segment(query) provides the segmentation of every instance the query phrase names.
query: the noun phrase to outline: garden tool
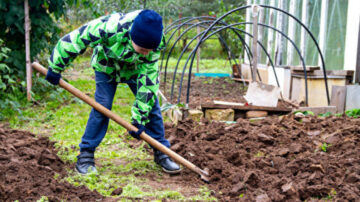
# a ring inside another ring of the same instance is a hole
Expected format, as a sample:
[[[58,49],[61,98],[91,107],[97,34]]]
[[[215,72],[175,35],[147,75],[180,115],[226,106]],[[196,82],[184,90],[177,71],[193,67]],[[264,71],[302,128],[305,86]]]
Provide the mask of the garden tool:
[[[161,104],[162,102],[161,108],[161,112],[165,112],[166,114],[175,125],[177,125],[179,120],[181,120],[183,115],[178,106],[174,104],[171,104],[167,99],[163,93],[159,90],[158,91],[158,95],[161,99]]]
[[[70,92],[70,93],[79,98],[91,106],[95,109],[114,121],[122,126],[129,131],[137,131],[138,129],[134,126],[126,121],[116,114],[100,104],[62,79],[59,81],[59,86]],[[200,175],[201,179],[206,182],[209,183],[208,173],[206,169],[204,170],[201,169],[185,159],[170,149],[166,147],[148,135],[144,132],[142,132],[139,137],[154,147],[170,157],[177,162],[188,168],[194,172]],[[47,69],[35,61],[32,65],[33,69],[34,68],[42,74],[45,75],[47,74]]]
[[[265,84],[261,82],[256,82],[256,75],[258,71],[257,68],[258,57],[257,53],[258,31],[258,23],[259,5],[252,5],[253,26],[253,30],[252,51],[253,56],[252,61],[252,81],[249,85],[245,96],[244,96],[248,103],[248,104],[258,106],[276,107],[277,105],[280,94],[280,88],[276,86]]]

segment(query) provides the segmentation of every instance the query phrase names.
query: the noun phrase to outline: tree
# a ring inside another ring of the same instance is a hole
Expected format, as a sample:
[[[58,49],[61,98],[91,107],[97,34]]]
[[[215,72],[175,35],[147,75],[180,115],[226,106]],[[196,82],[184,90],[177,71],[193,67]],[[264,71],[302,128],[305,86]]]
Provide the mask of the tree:
[[[26,99],[24,85],[25,87],[25,57],[24,4],[23,0],[2,0],[0,3],[0,37],[3,41],[1,48],[3,51],[5,47],[12,50],[6,52],[7,57],[2,59],[0,66],[4,67],[5,64],[8,68],[2,68],[0,72],[2,77],[1,81],[0,102],[0,111],[8,105],[18,107],[17,101],[23,97]],[[31,61],[44,49],[51,49],[53,45],[59,38],[57,34],[60,30],[54,20],[59,18],[65,14],[65,0],[31,0],[29,3],[31,27],[30,39],[31,49]]]

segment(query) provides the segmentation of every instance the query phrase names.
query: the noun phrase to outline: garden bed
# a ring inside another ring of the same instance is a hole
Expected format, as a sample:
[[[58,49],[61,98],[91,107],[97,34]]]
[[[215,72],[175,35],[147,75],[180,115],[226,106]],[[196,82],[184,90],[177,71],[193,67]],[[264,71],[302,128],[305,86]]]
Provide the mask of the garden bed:
[[[56,154],[57,153],[54,147],[54,143],[49,141],[47,137],[42,137],[36,138],[34,134],[24,131],[10,129],[0,124],[0,201],[13,201],[17,200],[28,201],[36,201],[45,195],[51,201],[87,201],[104,200],[104,197],[97,192],[90,190],[84,186],[76,187],[60,179],[68,174],[66,170],[70,166],[64,163]]]
[[[244,96],[247,91],[247,85],[245,86],[242,82],[238,82],[229,77],[200,77],[192,76],[191,81],[191,86],[189,100],[189,104],[190,108],[195,108],[200,106],[203,104],[213,104],[213,100],[242,103],[246,103]],[[167,81],[165,86],[163,75],[160,84],[160,89],[165,95],[169,100],[171,96],[172,74],[171,77],[167,76]],[[177,103],[178,99],[178,95],[180,83],[180,75],[177,75],[175,84],[174,89],[173,98],[171,99],[172,103]],[[188,83],[187,78],[188,77],[184,78],[182,89],[180,103],[186,103],[186,99],[187,89]],[[291,107],[290,105],[280,100],[277,107],[284,108]]]
[[[236,124],[229,125],[224,123],[203,121],[202,123],[196,123],[190,120],[180,122],[177,127],[166,125],[166,133],[172,144],[172,149],[201,168],[209,168],[210,180],[209,188],[214,190],[214,196],[223,201],[290,201],[332,199],[340,201],[355,201],[360,199],[360,120],[346,117],[306,117],[300,120],[296,120],[291,116],[272,116],[258,122],[253,122],[243,119],[238,119]],[[203,184],[197,175],[186,169],[180,175],[190,183]]]

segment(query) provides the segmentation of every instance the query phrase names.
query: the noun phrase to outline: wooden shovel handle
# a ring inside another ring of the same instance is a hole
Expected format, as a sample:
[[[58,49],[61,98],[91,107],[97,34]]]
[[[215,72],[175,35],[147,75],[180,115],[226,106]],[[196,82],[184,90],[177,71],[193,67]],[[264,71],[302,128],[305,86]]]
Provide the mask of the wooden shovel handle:
[[[60,78],[59,86],[65,89],[75,96],[79,98],[91,106],[95,109],[114,121],[122,126],[129,131],[137,131],[137,128],[120,117],[91,98],[70,84]],[[142,132],[139,137],[157,149],[171,157],[172,159],[188,168],[193,171],[201,175],[206,175],[206,172],[205,172],[176,153],[163,145],[148,135],[144,132]],[[38,63],[32,63],[32,67],[41,73],[41,74],[46,75],[48,70]]]

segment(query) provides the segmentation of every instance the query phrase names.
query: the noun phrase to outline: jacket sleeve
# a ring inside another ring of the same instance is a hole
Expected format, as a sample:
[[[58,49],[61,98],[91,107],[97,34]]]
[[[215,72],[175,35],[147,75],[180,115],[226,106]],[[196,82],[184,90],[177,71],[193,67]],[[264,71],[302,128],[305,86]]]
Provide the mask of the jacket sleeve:
[[[140,67],[140,71],[137,80],[137,92],[135,96],[136,99],[131,111],[132,111],[132,119],[133,123],[135,123],[143,125],[147,124],[150,120],[149,119],[149,115],[155,103],[158,89],[159,89],[158,66],[158,59],[160,56],[160,51],[156,51],[151,58],[146,57],[150,59],[144,59],[145,63],[138,64],[138,67]]]
[[[88,46],[93,47],[102,42],[106,36],[106,27],[108,16],[104,16],[94,20],[71,32],[60,39],[54,49],[48,61],[50,66],[55,73],[61,73],[65,68],[67,66],[79,55],[85,52],[85,51]]]

